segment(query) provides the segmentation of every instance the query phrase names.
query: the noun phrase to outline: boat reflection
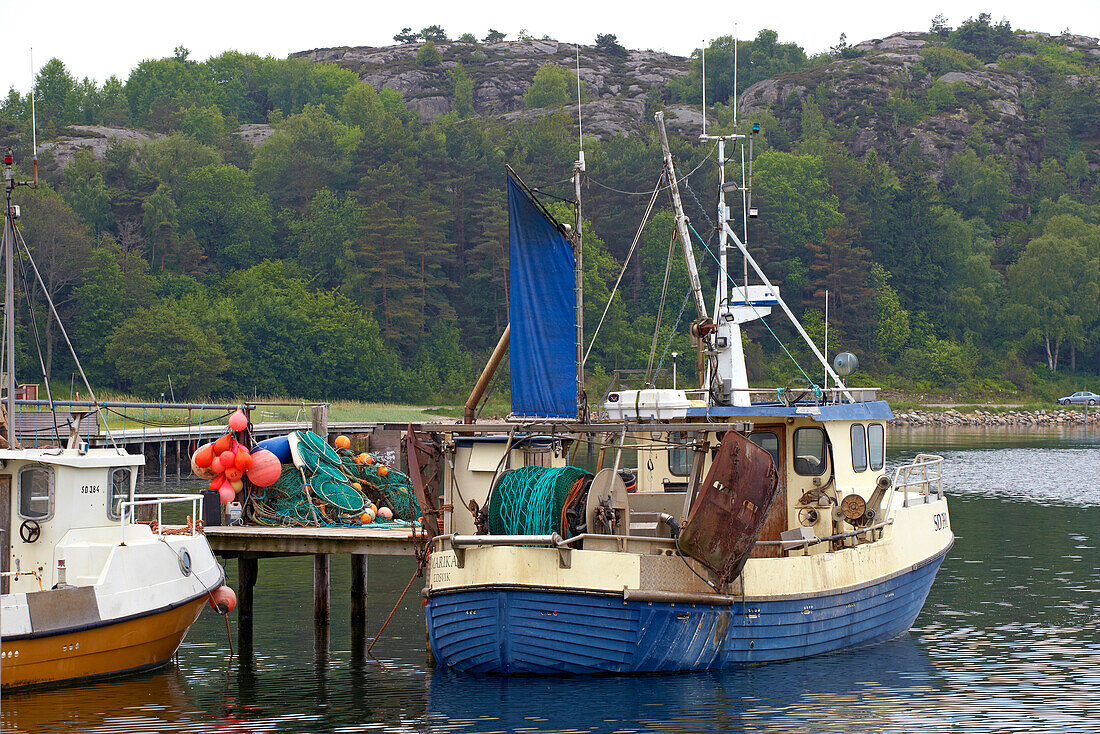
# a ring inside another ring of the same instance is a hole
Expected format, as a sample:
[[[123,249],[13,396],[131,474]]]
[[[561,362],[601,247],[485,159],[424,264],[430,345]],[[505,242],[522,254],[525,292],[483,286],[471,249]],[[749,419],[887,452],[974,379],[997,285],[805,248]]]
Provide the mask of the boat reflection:
[[[429,679],[427,720],[434,731],[612,732],[627,729],[638,731],[854,731],[898,730],[916,725],[914,704],[935,689],[937,678],[924,651],[913,637],[907,635],[889,642],[844,653],[732,671],[697,674],[551,678],[457,675],[438,668]]]
[[[59,684],[49,689],[5,692],[0,717],[0,730],[6,733],[71,732],[103,733],[148,731],[152,732],[175,731],[209,720],[189,694],[187,682],[177,667],[173,666],[139,676],[82,683]]]

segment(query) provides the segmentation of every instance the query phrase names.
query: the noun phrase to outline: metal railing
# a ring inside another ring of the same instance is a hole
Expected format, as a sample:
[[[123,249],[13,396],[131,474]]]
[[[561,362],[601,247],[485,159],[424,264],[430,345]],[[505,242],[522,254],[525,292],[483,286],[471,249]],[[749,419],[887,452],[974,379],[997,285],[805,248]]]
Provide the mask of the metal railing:
[[[934,488],[937,498],[943,499],[943,483],[942,468],[944,460],[942,456],[921,453],[917,455],[912,462],[899,466],[895,470],[891,486],[892,491],[883,517],[889,517],[895,491],[899,489],[903,491],[903,507],[908,507],[910,503],[909,496],[910,488],[916,488],[919,496],[926,504],[929,500],[930,494]]]
[[[191,536],[197,532],[197,526],[200,519],[199,514],[200,504],[204,498],[199,494],[146,494],[136,495],[136,499],[120,502],[120,531],[122,542],[125,542],[127,525],[143,524],[133,518],[135,508],[142,506],[156,506],[156,526],[153,532],[159,537],[164,535],[163,507],[172,504],[191,504],[191,522],[189,526],[184,526]]]

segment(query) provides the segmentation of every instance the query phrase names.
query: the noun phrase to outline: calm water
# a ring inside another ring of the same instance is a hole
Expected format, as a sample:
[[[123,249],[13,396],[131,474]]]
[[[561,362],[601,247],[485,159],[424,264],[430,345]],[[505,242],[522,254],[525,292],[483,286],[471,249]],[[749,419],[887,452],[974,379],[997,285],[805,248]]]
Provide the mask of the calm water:
[[[919,730],[967,732],[1096,732],[1100,721],[1100,432],[1083,430],[1005,433],[911,430],[894,431],[890,460],[897,462],[925,449],[946,455],[952,520],[957,539],[912,633],[889,643],[841,654],[726,673],[549,680],[458,677],[425,665],[423,613],[416,584],[369,659],[362,652],[408,581],[414,566],[404,559],[371,558],[367,631],[350,631],[347,612],[348,560],[338,557],[333,564],[333,620],[327,647],[315,640],[312,622],[312,564],[309,559],[267,560],[260,564],[254,656],[247,660],[230,656],[223,619],[205,612],[182,647],[176,664],[156,673],[80,687],[3,695],[0,723],[4,732],[356,732],[365,731],[524,732],[906,732]],[[234,563],[227,563],[231,584],[235,578]]]

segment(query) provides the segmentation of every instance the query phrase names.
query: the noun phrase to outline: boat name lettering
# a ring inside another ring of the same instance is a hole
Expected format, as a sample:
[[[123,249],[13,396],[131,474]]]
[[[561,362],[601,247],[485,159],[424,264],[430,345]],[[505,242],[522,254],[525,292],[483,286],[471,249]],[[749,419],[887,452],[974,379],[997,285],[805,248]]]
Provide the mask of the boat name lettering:
[[[435,555],[431,558],[433,569],[452,568],[457,567],[457,558],[453,555],[442,554],[440,555]]]
[[[796,414],[801,415],[820,415],[820,408],[813,406],[807,407],[800,407],[796,408]]]
[[[98,485],[82,485],[81,490],[81,494],[92,494],[101,492],[101,487]]]
[[[946,512],[935,513],[933,517],[933,524],[936,531],[942,530],[948,527],[948,517]]]

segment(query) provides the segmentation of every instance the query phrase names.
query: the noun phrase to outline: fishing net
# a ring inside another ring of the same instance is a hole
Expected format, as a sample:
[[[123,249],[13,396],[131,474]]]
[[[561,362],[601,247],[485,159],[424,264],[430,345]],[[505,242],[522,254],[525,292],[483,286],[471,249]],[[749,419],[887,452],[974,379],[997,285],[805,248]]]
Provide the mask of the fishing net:
[[[576,467],[565,467],[551,468],[528,466],[505,472],[493,490],[488,509],[488,527],[490,534],[518,535],[523,534],[539,535],[562,531],[560,518],[568,495],[576,482],[593,476],[584,470]]]
[[[378,507],[389,506],[395,512],[392,523],[380,520],[370,523],[369,527],[408,527],[420,514],[406,475],[390,469],[384,478],[378,471],[380,465],[360,466],[350,453],[334,449],[321,437],[311,432],[296,432],[297,450],[302,466],[284,465],[278,481],[266,488],[252,487],[248,499],[248,510],[251,521],[259,524],[277,526],[304,526],[353,527],[362,525],[360,515],[371,501]]]

